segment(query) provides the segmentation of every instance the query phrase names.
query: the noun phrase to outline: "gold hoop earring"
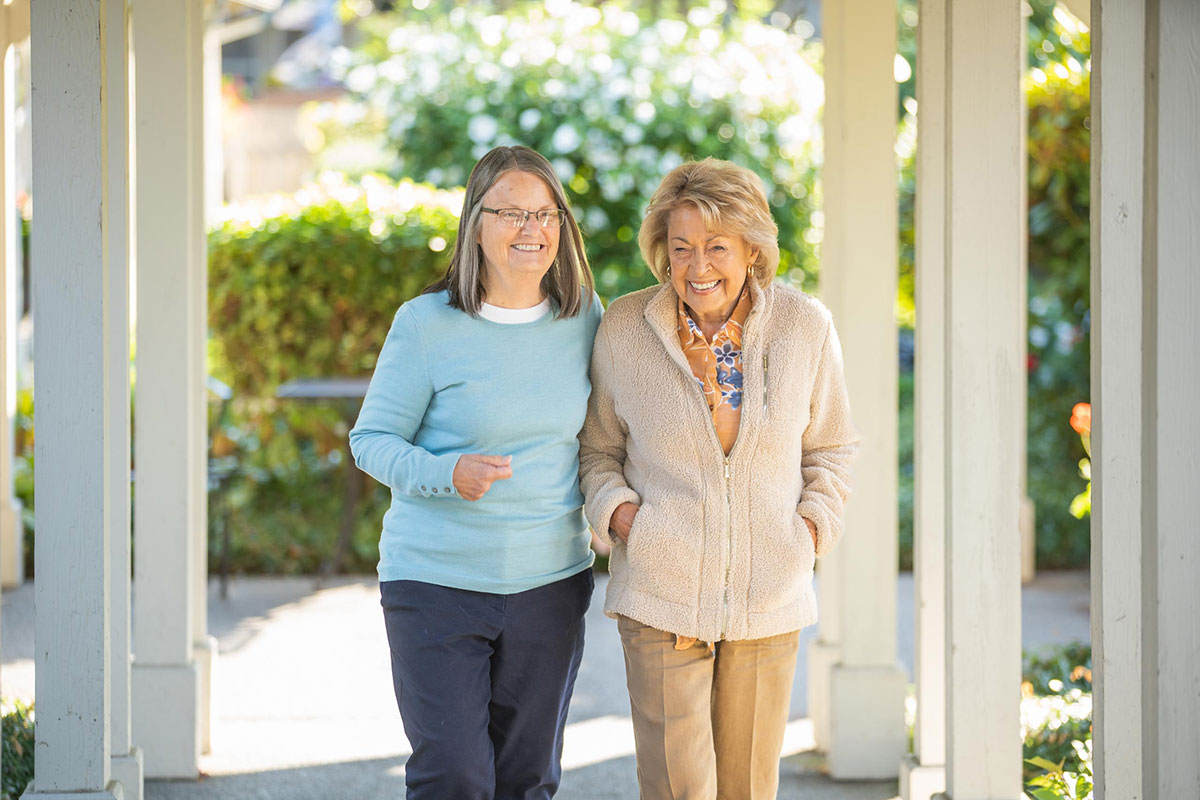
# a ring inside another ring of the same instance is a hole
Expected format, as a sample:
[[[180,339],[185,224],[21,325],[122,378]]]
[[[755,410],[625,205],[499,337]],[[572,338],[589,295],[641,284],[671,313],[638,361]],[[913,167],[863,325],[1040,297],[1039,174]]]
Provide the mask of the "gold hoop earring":
[[[666,264],[666,275],[669,279],[671,276],[671,267],[669,263],[667,266]]]

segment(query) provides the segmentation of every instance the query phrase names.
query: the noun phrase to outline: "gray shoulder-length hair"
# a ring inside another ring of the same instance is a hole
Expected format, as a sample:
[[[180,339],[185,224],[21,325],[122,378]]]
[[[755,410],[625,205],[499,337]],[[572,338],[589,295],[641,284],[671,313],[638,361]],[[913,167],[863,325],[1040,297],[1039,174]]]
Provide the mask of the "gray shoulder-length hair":
[[[484,291],[482,280],[483,256],[478,240],[482,217],[481,208],[484,196],[504,173],[514,171],[530,173],[540,178],[546,185],[566,217],[554,262],[542,281],[542,290],[557,304],[557,318],[573,317],[592,302],[594,282],[577,222],[569,206],[563,189],[549,162],[537,152],[524,146],[498,146],[484,155],[473,168],[467,182],[457,237],[445,275],[425,289],[425,294],[447,290],[450,305],[476,317],[481,307]]]

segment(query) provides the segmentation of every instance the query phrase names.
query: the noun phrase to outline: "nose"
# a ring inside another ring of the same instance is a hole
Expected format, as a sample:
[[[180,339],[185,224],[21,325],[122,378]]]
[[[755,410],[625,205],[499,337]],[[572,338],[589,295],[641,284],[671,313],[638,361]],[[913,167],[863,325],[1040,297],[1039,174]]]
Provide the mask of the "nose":
[[[698,277],[703,275],[709,271],[712,265],[711,258],[701,250],[695,256],[690,258],[689,270],[689,274],[693,274]]]
[[[532,214],[528,214],[524,224],[521,228],[522,233],[527,234],[531,232],[541,233],[541,225],[536,215]]]

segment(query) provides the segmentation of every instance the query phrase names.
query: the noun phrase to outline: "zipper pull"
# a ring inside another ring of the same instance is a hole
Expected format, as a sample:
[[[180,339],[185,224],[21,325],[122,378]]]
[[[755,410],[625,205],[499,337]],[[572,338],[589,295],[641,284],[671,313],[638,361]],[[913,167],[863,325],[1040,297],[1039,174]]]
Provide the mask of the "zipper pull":
[[[767,409],[768,365],[768,353],[764,348],[763,359],[763,379],[762,383],[763,391],[763,407],[764,413]]]

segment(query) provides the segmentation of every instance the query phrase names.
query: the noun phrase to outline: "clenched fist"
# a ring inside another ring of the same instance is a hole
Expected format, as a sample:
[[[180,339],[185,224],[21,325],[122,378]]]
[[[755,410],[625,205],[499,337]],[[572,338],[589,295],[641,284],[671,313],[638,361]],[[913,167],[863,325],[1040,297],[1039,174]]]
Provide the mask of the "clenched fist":
[[[460,496],[469,501],[475,501],[483,497],[495,481],[512,477],[511,456],[500,456],[473,454],[465,454],[460,457],[453,470],[452,481]]]

